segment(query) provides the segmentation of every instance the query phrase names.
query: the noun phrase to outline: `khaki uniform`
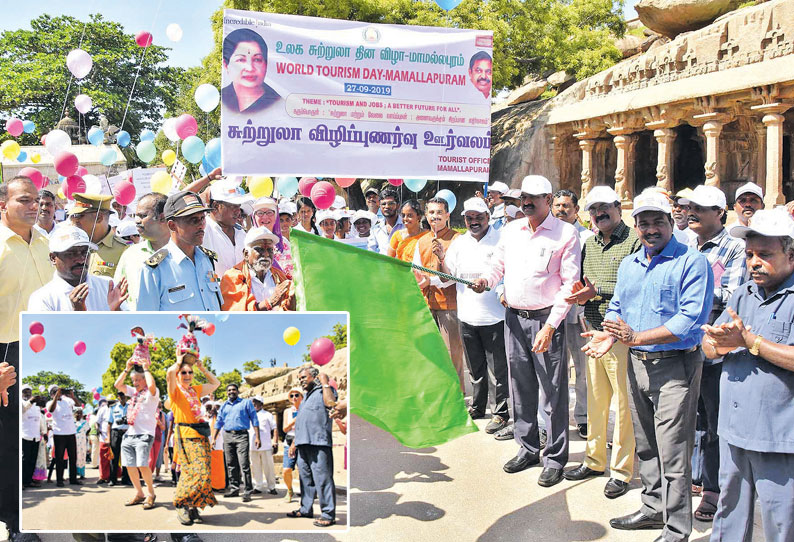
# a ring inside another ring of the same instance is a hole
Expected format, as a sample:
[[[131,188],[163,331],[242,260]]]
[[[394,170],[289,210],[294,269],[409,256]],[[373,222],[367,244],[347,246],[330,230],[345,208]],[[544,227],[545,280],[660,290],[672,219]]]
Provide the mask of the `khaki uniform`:
[[[96,252],[92,253],[89,268],[89,273],[96,275],[113,278],[119,261],[123,252],[129,247],[115,236],[115,228],[111,228],[106,236],[97,243],[98,249]]]

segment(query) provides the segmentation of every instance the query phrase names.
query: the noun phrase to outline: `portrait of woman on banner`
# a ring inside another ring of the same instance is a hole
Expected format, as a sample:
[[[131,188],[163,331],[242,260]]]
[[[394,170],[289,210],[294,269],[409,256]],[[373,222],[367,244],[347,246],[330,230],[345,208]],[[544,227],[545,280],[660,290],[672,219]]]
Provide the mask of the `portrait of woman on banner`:
[[[268,65],[268,48],[263,38],[255,31],[248,29],[237,29],[228,34],[225,38],[223,43],[222,58],[223,66],[226,76],[225,80],[231,82],[221,90],[221,97],[225,108],[236,113],[253,113],[265,110],[281,100],[281,96],[271,87],[264,82]]]

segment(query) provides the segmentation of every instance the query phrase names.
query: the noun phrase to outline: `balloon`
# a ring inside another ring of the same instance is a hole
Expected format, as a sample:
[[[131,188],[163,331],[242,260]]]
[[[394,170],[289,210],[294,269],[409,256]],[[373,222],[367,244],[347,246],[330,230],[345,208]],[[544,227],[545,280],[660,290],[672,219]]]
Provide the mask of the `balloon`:
[[[123,130],[122,130],[117,133],[116,138],[116,143],[122,147],[127,147],[130,143],[131,138],[129,133]]]
[[[135,35],[135,40],[138,46],[144,48],[149,46],[152,44],[153,38],[152,34],[148,32],[144,31],[140,31]]]
[[[134,199],[136,194],[136,190],[134,184],[126,180],[118,182],[114,187],[113,191],[116,201],[123,206],[129,205]]]
[[[407,188],[413,192],[419,192],[423,188],[424,188],[427,182],[425,179],[405,179],[404,183]]]
[[[33,153],[30,158],[33,163],[36,164],[40,162],[41,160],[41,155],[38,153]]]
[[[53,162],[55,169],[59,174],[67,177],[75,174],[79,165],[78,158],[72,153],[67,151],[63,151],[55,155]]]
[[[186,113],[176,118],[175,127],[177,135],[183,140],[189,137],[197,134],[197,123],[195,119],[192,115]]]
[[[322,337],[315,340],[310,347],[310,355],[312,362],[321,366],[330,362],[334,355],[335,351],[335,347],[333,343],[329,338]]]
[[[48,411],[46,413],[46,417],[48,418],[52,418],[52,413]]]
[[[91,174],[87,174],[83,176],[83,180],[85,184],[84,192],[88,194],[100,194],[102,188],[100,179],[96,176]]]
[[[17,161],[21,163],[25,162],[27,159],[27,154],[25,151],[21,151],[17,157]]]
[[[93,126],[88,132],[87,136],[90,143],[95,146],[99,146],[103,143],[104,139],[104,132],[99,127]]]
[[[182,39],[183,33],[182,29],[177,23],[172,23],[167,26],[166,30],[166,34],[169,39],[174,42],[178,42]]]
[[[18,174],[27,177],[31,179],[38,189],[40,189],[46,186],[44,182],[43,176],[40,171],[34,168],[30,167],[25,167],[20,170]]]
[[[11,140],[7,140],[0,145],[0,151],[2,151],[3,156],[11,160],[15,160],[21,151],[19,144],[15,141]]]
[[[74,345],[74,352],[79,356],[86,352],[86,346],[84,342],[82,341],[76,341]]]
[[[92,107],[92,101],[91,97],[85,94],[80,94],[75,97],[74,104],[79,113],[84,114],[88,113]]]
[[[96,389],[97,392],[101,394],[103,390],[103,387],[102,386],[98,386]]]
[[[201,162],[204,155],[205,147],[204,143],[199,137],[192,135],[184,139],[182,147],[182,154],[189,162],[195,164]]]
[[[53,130],[46,134],[46,138],[43,143],[45,147],[53,157],[59,152],[68,149],[72,144],[70,136],[64,130]]]
[[[210,323],[204,328],[204,333],[209,336],[213,335],[216,329],[214,324]]]
[[[162,129],[167,138],[172,142],[177,142],[180,138],[176,131],[176,118],[172,117],[165,120],[163,124]]]
[[[156,148],[154,144],[150,141],[141,141],[136,147],[136,153],[139,159],[143,162],[148,163],[155,159],[156,153]]]
[[[94,398],[94,400],[99,400],[101,396],[99,393],[95,392],[93,396]]]
[[[45,348],[46,344],[44,337],[40,334],[35,334],[30,337],[29,342],[29,346],[35,353],[39,353]]]
[[[115,150],[112,148],[105,148],[100,156],[100,161],[103,165],[108,167],[113,165],[116,161],[117,157]]]
[[[335,180],[338,186],[343,187],[341,188],[346,188],[352,185],[356,180],[355,178],[336,178]]]
[[[85,192],[86,188],[86,184],[82,177],[74,175],[67,178],[64,185],[62,187],[64,194],[68,200],[73,200],[73,193],[81,193]]]
[[[202,177],[207,176],[207,172],[204,164],[205,160],[203,160],[201,165],[199,167],[199,173]]]
[[[250,194],[256,198],[266,197],[271,195],[273,190],[273,182],[270,177],[262,176],[255,176],[249,180],[248,185]]]
[[[88,172],[86,168],[82,166],[79,166],[75,174],[78,176],[83,177],[88,174]]]
[[[17,118],[12,117],[6,121],[6,129],[8,133],[14,137],[17,137],[22,134],[24,130],[24,126],[21,120]]]
[[[392,185],[395,186],[399,186],[403,184],[403,179],[387,179],[387,182]]]
[[[170,174],[163,171],[159,171],[153,175],[150,181],[150,184],[152,191],[167,195],[170,191],[172,187],[172,179]]]
[[[297,177],[279,177],[277,180],[277,187],[279,194],[283,197],[289,198],[295,195],[298,191],[299,187],[299,183]]]
[[[176,158],[176,153],[170,149],[166,149],[161,155],[163,163],[167,166],[171,166],[175,162]]]
[[[310,197],[312,188],[314,184],[318,182],[316,178],[310,177],[304,177],[298,182],[298,187],[301,194],[306,197]]]
[[[147,129],[143,129],[141,132],[139,137],[140,141],[154,141],[155,137],[155,133],[151,130]]]
[[[284,330],[283,335],[283,339],[285,343],[291,346],[295,345],[299,342],[300,338],[300,331],[295,327],[289,327]]]
[[[63,200],[67,199],[64,193],[63,188],[64,187],[60,187],[58,190],[57,195],[59,199]]]
[[[456,197],[453,192],[447,189],[443,189],[438,191],[435,197],[441,198],[447,201],[449,208],[450,213],[456,206]]]
[[[220,99],[220,94],[217,88],[210,84],[202,84],[195,90],[194,97],[196,103],[202,111],[209,112],[213,110],[218,106]]]
[[[330,377],[329,378],[329,384],[332,388],[338,392],[338,383],[336,382],[334,378]]]
[[[207,165],[210,169],[210,171],[221,166],[221,142],[220,138],[213,138],[206,144],[205,148],[204,157]]]
[[[91,71],[93,64],[91,56],[85,51],[81,49],[73,49],[67,56],[66,62],[68,70],[78,79],[82,79]]]
[[[33,133],[35,130],[36,126],[34,122],[29,120],[25,120],[24,122],[23,120],[23,129],[24,133]]]
[[[328,209],[333,205],[336,193],[332,184],[326,181],[319,181],[311,187],[311,199],[318,209]]]
[[[44,331],[44,327],[42,323],[37,321],[30,323],[29,330],[32,336],[33,335],[42,335]]]
[[[434,0],[440,7],[446,11],[450,11],[459,5],[463,0]]]
[[[222,312],[220,313],[216,313],[216,318],[219,322],[223,322],[227,321],[229,317],[229,313],[227,312]]]

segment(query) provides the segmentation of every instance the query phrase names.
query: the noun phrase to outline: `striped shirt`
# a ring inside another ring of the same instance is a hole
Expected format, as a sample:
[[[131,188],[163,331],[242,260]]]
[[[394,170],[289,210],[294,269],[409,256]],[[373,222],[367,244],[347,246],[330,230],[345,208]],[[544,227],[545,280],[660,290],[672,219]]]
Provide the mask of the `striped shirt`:
[[[724,227],[720,232],[702,245],[698,247],[698,237],[693,238],[690,242],[690,246],[698,250],[705,255],[714,274],[714,288],[713,317],[708,321],[713,322],[724,309],[733,293],[739,286],[748,280],[745,253],[745,244],[743,240],[730,236]]]

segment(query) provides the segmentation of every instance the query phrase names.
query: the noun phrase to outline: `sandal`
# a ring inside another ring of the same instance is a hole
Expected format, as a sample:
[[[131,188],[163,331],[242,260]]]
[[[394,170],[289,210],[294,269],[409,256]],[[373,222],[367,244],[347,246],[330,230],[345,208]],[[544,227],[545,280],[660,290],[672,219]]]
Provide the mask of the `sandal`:
[[[312,518],[313,514],[306,515],[301,512],[300,509],[287,513],[287,517],[296,518]]]
[[[157,542],[157,535],[153,533],[148,533],[144,535],[143,542]]]
[[[705,491],[699,505],[694,514],[695,519],[704,522],[712,522],[717,510],[717,503],[712,501],[713,497],[708,496]]]
[[[155,495],[151,495],[146,497],[143,507],[144,510],[148,510],[154,508],[155,506],[155,501],[156,497]]]
[[[335,520],[330,520],[321,518],[314,521],[313,524],[318,527],[329,527],[335,524]]]
[[[692,496],[699,496],[701,495],[703,490],[703,486],[701,485],[692,484],[691,493]]]
[[[125,506],[132,506],[143,503],[146,500],[145,497],[136,495],[135,497],[131,499],[124,503]]]
[[[191,519],[196,523],[203,523],[203,519],[199,514],[198,509],[195,507],[191,507],[189,510],[189,514]]]

